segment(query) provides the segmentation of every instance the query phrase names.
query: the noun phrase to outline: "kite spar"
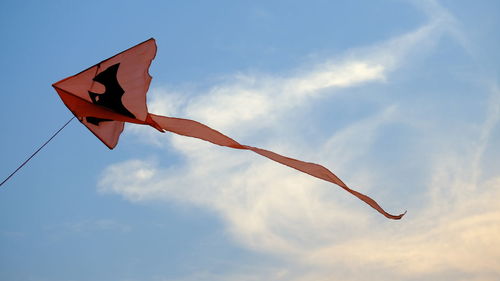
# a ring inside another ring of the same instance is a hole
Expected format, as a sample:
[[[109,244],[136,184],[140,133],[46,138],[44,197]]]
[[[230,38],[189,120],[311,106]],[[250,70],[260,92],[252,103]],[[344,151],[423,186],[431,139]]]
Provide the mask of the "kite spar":
[[[152,77],[148,74],[149,67],[156,54],[156,41],[152,38],[97,64],[75,75],[52,84],[66,106],[78,119],[85,126],[110,149],[114,148],[117,144],[125,122],[148,125],[163,133],[167,131],[181,135],[205,140],[214,144],[231,148],[252,151],[269,159],[315,177],[335,184],[358,198],[388,218],[393,219],[400,219],[405,214],[393,215],[388,213],[375,201],[369,197],[350,188],[328,169],[318,164],[303,161],[283,156],[268,150],[241,144],[229,137],[199,122],[192,120],[157,115],[149,113],[146,104],[146,95]]]

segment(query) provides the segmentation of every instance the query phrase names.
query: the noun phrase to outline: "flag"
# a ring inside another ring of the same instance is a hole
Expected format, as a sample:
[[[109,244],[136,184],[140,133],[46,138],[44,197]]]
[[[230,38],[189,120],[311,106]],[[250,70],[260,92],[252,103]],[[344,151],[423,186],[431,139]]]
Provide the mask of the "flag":
[[[53,84],[53,86],[66,106],[80,121],[84,125],[109,148],[113,149],[117,144],[125,122],[148,125],[162,132],[167,131],[181,135],[196,138],[210,142],[214,144],[240,150],[249,150],[274,161],[315,177],[335,184],[363,201],[388,218],[393,219],[399,219],[405,214],[393,215],[388,213],[375,201],[369,197],[350,188],[334,174],[324,166],[283,156],[268,150],[241,144],[229,137],[203,124],[193,120],[156,115],[148,112],[146,104],[146,95],[152,77],[148,74],[149,67],[156,54],[156,41],[152,38],[97,64],[75,75],[71,76]]]

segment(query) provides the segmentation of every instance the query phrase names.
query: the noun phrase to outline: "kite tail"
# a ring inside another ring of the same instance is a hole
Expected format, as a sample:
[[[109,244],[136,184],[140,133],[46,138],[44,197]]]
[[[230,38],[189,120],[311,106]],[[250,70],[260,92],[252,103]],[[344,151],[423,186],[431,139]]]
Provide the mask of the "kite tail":
[[[192,120],[162,116],[151,114],[150,115],[152,121],[150,125],[158,129],[158,127],[171,132],[181,135],[201,139],[217,145],[238,149],[249,150],[254,152],[274,161],[290,167],[320,179],[336,184],[345,190],[358,198],[388,218],[397,220],[402,218],[406,212],[398,215],[393,215],[388,213],[375,201],[369,197],[363,194],[351,189],[334,174],[329,170],[323,166],[318,164],[303,161],[283,156],[267,150],[241,144],[221,133],[201,123]]]

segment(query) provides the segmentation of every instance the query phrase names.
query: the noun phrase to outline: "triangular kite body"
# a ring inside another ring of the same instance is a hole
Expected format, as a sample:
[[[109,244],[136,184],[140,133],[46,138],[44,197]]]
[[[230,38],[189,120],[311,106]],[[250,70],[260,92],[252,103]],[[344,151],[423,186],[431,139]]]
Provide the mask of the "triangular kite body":
[[[94,110],[105,108],[121,115],[141,121],[146,121],[148,114],[146,103],[146,94],[148,90],[151,78],[148,72],[149,67],[156,54],[156,45],[154,39],[150,39],[142,43],[97,64],[75,75],[52,84],[65,104],[79,119],[83,124],[111,149],[117,145],[118,139],[124,127],[124,122],[109,118],[99,118],[97,113],[92,114]]]
[[[155,115],[148,112],[146,104],[146,94],[148,90],[151,78],[148,72],[149,67],[156,54],[156,41],[152,38],[99,63],[75,75],[52,84],[64,103],[77,118],[108,147],[112,149],[117,145],[119,137],[124,127],[124,122],[149,125],[162,132],[168,131],[178,134],[204,140],[218,145],[232,148],[252,151],[274,161],[329,182],[334,183],[366,203],[388,218],[393,219],[400,219],[404,214],[392,215],[383,210],[373,199],[350,188],[324,166],[283,156],[273,152],[255,147],[243,145],[223,134],[196,121],[178,118]]]

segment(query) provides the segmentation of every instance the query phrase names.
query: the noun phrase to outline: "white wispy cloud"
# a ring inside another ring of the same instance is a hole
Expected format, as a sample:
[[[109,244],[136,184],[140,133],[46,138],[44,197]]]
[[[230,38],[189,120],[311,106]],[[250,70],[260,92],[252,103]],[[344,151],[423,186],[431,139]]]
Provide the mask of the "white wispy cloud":
[[[220,280],[330,280],[332,276],[346,280],[384,280],[391,279],[400,280],[414,276],[451,280],[457,277],[456,273],[466,274],[473,280],[492,280],[500,275],[500,246],[496,238],[500,233],[500,209],[495,202],[500,194],[500,176],[496,174],[486,176],[481,173],[493,133],[498,124],[499,92],[495,85],[490,91],[486,118],[479,123],[462,124],[471,135],[450,135],[444,128],[420,128],[421,120],[413,120],[404,113],[417,110],[395,98],[394,103],[380,106],[367,116],[353,120],[335,132],[323,131],[322,140],[312,147],[296,129],[312,122],[301,109],[320,103],[347,89],[390,82],[392,73],[403,70],[414,62],[423,60],[437,47],[443,35],[450,35],[469,52],[468,43],[452,15],[434,1],[425,1],[418,4],[429,16],[429,21],[415,30],[372,46],[353,49],[340,56],[284,74],[237,74],[214,86],[205,93],[189,96],[163,88],[153,89],[150,111],[160,114],[195,119],[249,144],[275,150],[289,156],[324,164],[350,183],[386,203],[397,210],[404,206],[388,194],[374,189],[382,176],[375,175],[373,164],[377,162],[374,145],[384,128],[399,122],[429,137],[429,144],[450,143],[443,151],[428,158],[429,162],[417,172],[426,171],[425,189],[404,191],[415,196],[422,208],[411,210],[406,219],[396,224],[387,221],[336,187],[246,152],[229,150],[196,140],[173,135],[152,134],[135,126],[132,132],[157,144],[166,140],[182,158],[181,162],[166,168],[151,160],[134,159],[115,164],[107,168],[98,186],[101,192],[119,194],[132,201],[157,200],[206,207],[223,218],[227,229],[237,243],[249,249],[281,257],[284,265],[264,269],[262,274],[240,272],[216,277]],[[304,124],[291,124],[286,121],[289,116],[302,114]],[[201,274],[186,278],[193,281],[213,274]],[[414,161],[420,163],[422,151],[415,151]],[[396,178],[402,186],[412,179]],[[376,167],[384,177],[390,174],[381,167]],[[357,98],[353,95],[349,100],[356,102]]]

